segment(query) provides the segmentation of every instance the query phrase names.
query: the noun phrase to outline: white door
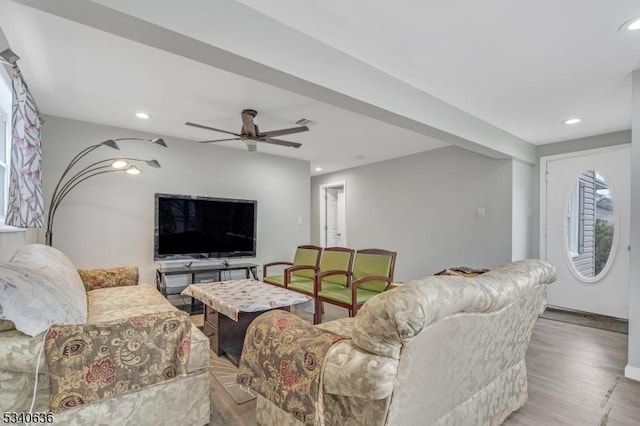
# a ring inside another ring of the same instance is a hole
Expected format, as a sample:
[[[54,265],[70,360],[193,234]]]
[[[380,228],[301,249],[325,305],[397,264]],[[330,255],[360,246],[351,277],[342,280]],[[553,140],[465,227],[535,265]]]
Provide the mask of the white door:
[[[580,154],[570,157],[548,157],[541,159],[541,208],[541,257],[555,265],[558,271],[557,281],[548,287],[548,304],[555,306],[621,318],[628,318],[630,205],[630,146],[624,146]]]
[[[345,231],[345,201],[344,186],[326,187],[325,190],[325,247],[340,246],[346,246]]]

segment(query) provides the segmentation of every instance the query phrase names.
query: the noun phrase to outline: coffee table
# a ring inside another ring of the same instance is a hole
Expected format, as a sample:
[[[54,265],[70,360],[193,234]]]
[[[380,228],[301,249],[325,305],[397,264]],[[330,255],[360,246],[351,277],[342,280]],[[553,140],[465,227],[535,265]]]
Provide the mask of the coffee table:
[[[313,297],[251,279],[243,279],[190,285],[183,290],[181,294],[200,300],[205,305],[204,314],[204,333],[209,337],[211,349],[218,355],[224,355],[228,358],[237,366],[239,362],[245,335],[249,325],[256,317],[269,310],[299,305],[303,309],[313,311]]]

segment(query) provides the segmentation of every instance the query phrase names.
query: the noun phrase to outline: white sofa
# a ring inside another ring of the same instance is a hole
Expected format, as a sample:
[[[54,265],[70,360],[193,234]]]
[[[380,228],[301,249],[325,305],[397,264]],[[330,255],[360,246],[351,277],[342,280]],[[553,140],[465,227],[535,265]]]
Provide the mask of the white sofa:
[[[51,412],[48,361],[45,351],[39,356],[45,333],[35,334],[41,321],[46,329],[53,323],[66,324],[60,331],[68,333],[83,331],[115,334],[116,327],[125,324],[133,318],[143,318],[132,327],[143,328],[142,321],[164,314],[176,319],[185,330],[189,330],[184,341],[187,345],[181,353],[186,364],[176,377],[147,385],[143,381],[131,383],[131,377],[115,377],[124,385],[130,385],[131,389],[97,401],[80,404],[53,414],[54,424],[67,425],[205,425],[210,420],[209,359],[209,341],[196,327],[192,327],[188,316],[180,314],[151,284],[137,284],[137,268],[117,268],[105,270],[82,271],[84,283],[70,261],[56,249],[41,245],[27,245],[19,250],[10,263],[0,264],[0,286],[14,286],[21,281],[28,286],[18,292],[12,287],[0,296],[0,412],[25,412],[29,409],[34,389],[36,366],[39,362],[37,397],[33,411],[42,413]],[[125,348],[132,351],[118,359],[133,364],[138,341]],[[136,370],[149,367],[142,354],[142,361],[135,365]],[[89,366],[82,363],[80,377],[85,378]],[[73,381],[70,368],[68,377],[60,377],[62,385],[66,379]],[[74,336],[69,336],[69,347],[73,348]],[[104,345],[115,344],[111,337]],[[71,364],[83,361],[76,357]]]
[[[473,278],[446,276],[434,276],[411,282],[377,296],[366,303],[355,317],[320,324],[315,326],[348,338],[333,345],[326,353],[315,424],[342,425],[498,425],[527,401],[527,379],[525,355],[536,319],[545,307],[547,285],[555,279],[555,268],[547,263],[536,259],[511,263]],[[297,424],[291,413],[298,414],[294,397],[290,413],[273,401],[287,399],[287,395],[265,392],[257,400],[257,422],[262,425]],[[253,386],[258,376],[263,383],[276,383],[283,378],[269,375],[279,369],[263,357],[255,365],[273,366],[268,370],[243,379]],[[255,360],[260,347],[248,347],[243,354],[243,361]],[[262,325],[260,316],[247,332],[246,348],[250,337]],[[295,325],[309,331],[303,334],[312,335],[311,325],[299,320]],[[306,356],[315,347],[312,342],[299,350]],[[281,338],[276,330],[269,334],[269,342]],[[287,317],[278,321],[297,321]]]

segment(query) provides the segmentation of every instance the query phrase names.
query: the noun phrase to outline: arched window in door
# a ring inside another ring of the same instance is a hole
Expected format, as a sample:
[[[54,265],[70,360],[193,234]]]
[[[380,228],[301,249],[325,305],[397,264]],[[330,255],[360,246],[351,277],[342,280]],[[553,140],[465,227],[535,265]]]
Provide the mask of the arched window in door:
[[[568,195],[565,234],[567,252],[574,270],[579,278],[583,278],[587,281],[595,281],[605,269],[610,257],[614,233],[614,206],[609,187],[604,177],[595,170],[584,170],[578,176]]]

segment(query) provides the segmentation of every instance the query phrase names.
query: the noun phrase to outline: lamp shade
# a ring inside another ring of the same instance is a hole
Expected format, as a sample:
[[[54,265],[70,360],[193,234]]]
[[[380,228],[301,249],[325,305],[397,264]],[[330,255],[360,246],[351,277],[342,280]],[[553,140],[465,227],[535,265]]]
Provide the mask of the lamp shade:
[[[111,163],[111,167],[115,168],[116,169],[120,169],[124,168],[129,164],[128,161],[127,161],[123,159],[117,159]]]
[[[53,224],[57,209],[61,202],[75,187],[89,179],[106,173],[119,172],[125,172],[130,175],[137,175],[141,173],[141,169],[130,163],[143,163],[150,167],[157,168],[161,167],[159,162],[155,159],[147,160],[136,158],[116,157],[108,158],[94,162],[83,168],[76,167],[79,161],[92,152],[102,146],[106,146],[115,149],[120,149],[118,145],[117,141],[127,141],[129,140],[150,142],[164,147],[168,147],[162,138],[147,139],[137,138],[119,138],[115,139],[108,139],[96,144],[83,149],[73,157],[63,172],[54,189],[52,195],[47,218],[47,228],[45,234],[46,245],[52,246],[53,242]]]
[[[167,145],[165,141],[161,138],[159,137],[151,140],[152,145],[153,144],[157,144],[164,147],[167,147]]]
[[[110,139],[105,141],[104,141],[99,145],[102,145],[110,147],[114,149],[120,149],[116,142],[114,140]]]

